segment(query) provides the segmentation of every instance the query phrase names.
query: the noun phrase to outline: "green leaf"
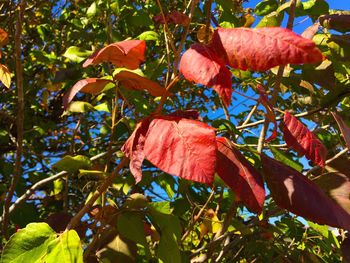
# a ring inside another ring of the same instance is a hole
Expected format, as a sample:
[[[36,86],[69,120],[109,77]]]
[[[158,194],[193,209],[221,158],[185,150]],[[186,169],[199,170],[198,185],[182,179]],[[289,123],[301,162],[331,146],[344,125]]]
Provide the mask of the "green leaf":
[[[316,231],[319,232],[323,236],[327,238],[328,238],[329,234],[329,231],[328,226],[324,225],[320,225],[312,222],[311,221],[307,221],[308,225]]]
[[[97,12],[97,6],[96,2],[93,2],[89,7],[86,14],[88,18],[89,17],[90,18],[95,16]]]
[[[266,0],[257,4],[254,10],[254,13],[259,16],[264,16],[269,14],[274,11],[278,8],[278,4],[276,0]]]
[[[280,161],[285,164],[300,172],[303,170],[303,165],[291,159],[291,157],[288,157],[286,154],[279,150],[274,147],[269,147],[274,156],[276,160]]]
[[[284,15],[283,12],[278,12],[274,11],[268,15],[264,16],[256,26],[256,28],[263,27],[276,27],[280,26],[283,20]]]
[[[158,41],[159,39],[159,34],[153,31],[146,31],[142,33],[137,37],[137,38],[141,40],[150,41]]]
[[[87,157],[82,155],[72,156],[68,155],[64,157],[61,160],[54,164],[54,168],[55,167],[59,170],[63,171],[67,171],[71,173],[72,173],[79,170],[80,169],[86,169],[90,168],[92,164],[91,163],[90,159]]]
[[[164,201],[162,202],[153,202],[148,204],[149,209],[152,211],[164,214],[171,214],[170,202]]]
[[[44,223],[30,223],[23,229],[21,229],[13,235],[4,247],[1,259],[1,263],[5,263],[28,262],[29,258],[31,262],[41,262],[42,257],[46,255],[49,243],[53,241],[56,237],[56,233],[52,230],[48,224]]]
[[[63,56],[67,58],[73,62],[75,62],[79,63],[85,59],[93,53],[93,51],[86,50],[79,47],[74,46],[70,46],[72,47],[69,47],[63,55]]]
[[[157,229],[160,234],[160,239],[157,251],[157,257],[161,259],[164,262],[177,263],[181,263],[181,256],[179,248],[178,242],[181,238],[181,229],[180,222],[178,218],[172,215],[162,213],[154,209],[149,210],[151,216],[151,220],[153,225],[157,226]]]
[[[90,111],[94,111],[96,109],[90,103],[81,101],[74,101],[70,103],[66,111],[63,115],[69,114],[68,113],[68,112],[75,113],[82,113]]]
[[[176,182],[174,178],[174,177],[168,174],[163,174],[160,176],[156,177],[156,180],[159,185],[165,190],[169,198],[171,199],[173,198],[175,194],[175,190],[174,187]]]
[[[121,214],[118,218],[117,225],[118,230],[121,235],[130,240],[142,245],[146,250],[147,255],[150,256],[150,253],[149,249],[144,230],[144,226],[143,217],[139,214],[131,212],[126,212]]]
[[[68,262],[83,263],[83,252],[79,237],[75,230],[70,230],[65,232],[54,240],[50,242],[47,250],[47,254],[45,258],[45,263],[55,263],[59,261],[64,262]]]

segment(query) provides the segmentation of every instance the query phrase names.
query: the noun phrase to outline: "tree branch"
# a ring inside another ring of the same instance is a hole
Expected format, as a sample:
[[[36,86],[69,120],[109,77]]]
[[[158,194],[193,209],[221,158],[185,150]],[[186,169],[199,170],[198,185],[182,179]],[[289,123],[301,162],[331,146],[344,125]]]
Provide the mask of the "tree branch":
[[[112,183],[115,178],[119,173],[119,171],[123,168],[126,163],[128,159],[128,158],[124,157],[120,162],[113,172],[107,177],[90,198],[89,200],[82,208],[71,220],[67,226],[66,230],[69,230],[75,228],[79,223],[84,214],[88,212],[91,208],[95,202],[107,189]]]
[[[21,161],[23,150],[23,144],[24,110],[24,102],[23,79],[23,67],[21,59],[21,49],[22,27],[25,4],[26,1],[21,1],[18,10],[18,17],[16,22],[15,41],[16,80],[17,92],[17,108],[18,106],[17,115],[17,124],[16,157],[14,169],[14,173],[12,179],[8,192],[5,199],[3,213],[3,226],[2,231],[6,239],[8,239],[7,228],[8,230],[8,225],[9,209],[11,202],[13,196],[18,182],[21,175],[21,171],[22,165]]]

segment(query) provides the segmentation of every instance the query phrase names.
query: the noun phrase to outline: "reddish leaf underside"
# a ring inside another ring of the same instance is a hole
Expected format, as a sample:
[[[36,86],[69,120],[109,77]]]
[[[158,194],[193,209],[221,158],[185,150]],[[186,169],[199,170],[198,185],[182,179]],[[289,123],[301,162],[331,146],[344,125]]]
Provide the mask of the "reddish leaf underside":
[[[324,224],[345,229],[350,230],[350,215],[341,207],[330,199],[318,186],[303,175],[290,167],[286,166],[281,163],[262,154],[261,156],[265,175],[265,179],[271,192],[271,195],[279,206],[305,218],[320,224]]]
[[[66,110],[68,106],[74,97],[78,92],[82,92],[92,94],[97,94],[101,92],[105,86],[109,83],[111,83],[111,80],[94,78],[89,78],[78,81],[64,96],[63,99],[63,105]]]
[[[125,156],[129,158],[130,162],[129,166],[131,172],[135,178],[137,184],[142,178],[142,164],[145,157],[144,152],[144,145],[149,124],[149,119],[146,119],[139,123],[138,123],[133,133],[128,139],[123,146],[121,150],[124,152]]]
[[[350,128],[346,125],[344,121],[341,117],[341,116],[334,112],[332,112],[332,114],[338,125],[345,141],[347,147],[350,149]]]
[[[196,110],[188,110],[184,111],[182,110],[178,110],[168,115],[170,116],[183,118],[195,120],[200,120],[199,112]]]
[[[265,194],[264,186],[262,177],[237,149],[233,148],[226,139],[221,137],[222,138],[217,138],[217,147],[218,145],[216,171],[222,179],[235,193],[244,204],[252,211],[256,213],[261,213],[264,204]]]
[[[343,174],[339,172],[330,172],[332,173],[327,173],[317,177],[317,178],[314,182],[326,193],[345,210],[350,214],[350,178]]]
[[[145,41],[139,40],[125,40],[127,41],[117,42],[109,45],[96,52],[92,55],[84,62],[83,67],[86,67],[93,64],[98,64],[104,62],[110,62],[119,67],[123,67],[134,70],[138,68],[141,62],[145,61],[144,52],[145,54],[146,45]]]
[[[157,23],[161,24],[165,24],[165,21],[169,24],[177,24],[185,26],[189,24],[189,17],[185,14],[182,13],[178,11],[173,11],[166,15],[165,16],[165,20],[164,19],[162,14],[159,14],[153,17],[154,22]]]
[[[265,71],[273,67],[280,65],[289,64],[317,63],[322,61],[323,55],[313,42],[298,35],[288,29],[277,27],[265,27],[256,29],[244,28],[234,28],[226,29],[220,28],[215,31],[210,45],[222,61],[234,68],[244,70]]]
[[[187,80],[192,81],[196,83],[211,87],[220,95],[224,102],[228,106],[231,102],[232,88],[232,84],[231,73],[215,54],[214,51],[206,46],[199,44],[193,44],[183,55],[180,61],[180,71],[184,76]]]
[[[277,125],[276,118],[273,107],[269,100],[265,91],[261,85],[257,85],[257,88],[260,95],[259,100],[260,103],[265,107],[266,111],[266,118],[267,118],[269,122],[273,123],[274,127],[272,134],[264,141],[268,142],[274,140],[277,136]]]
[[[129,89],[136,90],[147,90],[151,95],[156,96],[162,96],[165,92],[166,90],[157,83],[153,81],[139,75],[135,73],[128,71],[122,71],[120,72],[114,76],[114,79],[118,80],[123,86]]]
[[[186,179],[207,184],[211,184],[213,181],[215,169],[217,145],[216,146],[215,130],[206,124],[195,120],[169,116],[164,116],[152,120],[149,127],[144,146],[144,153],[146,158],[154,165],[160,169],[170,174]]]
[[[314,163],[322,167],[324,167],[327,154],[327,149],[317,137],[304,125],[296,118],[287,111],[286,110],[284,117],[284,124],[283,128],[284,138],[288,146],[292,148],[296,151],[301,155],[305,155],[307,159],[311,160]]]

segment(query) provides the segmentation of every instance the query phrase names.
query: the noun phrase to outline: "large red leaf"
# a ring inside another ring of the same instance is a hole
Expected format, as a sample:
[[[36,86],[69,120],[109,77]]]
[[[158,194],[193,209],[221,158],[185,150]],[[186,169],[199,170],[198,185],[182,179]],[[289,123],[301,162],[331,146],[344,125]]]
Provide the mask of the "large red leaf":
[[[92,55],[84,62],[83,67],[86,67],[92,64],[98,64],[102,62],[110,62],[119,67],[124,67],[130,69],[136,69],[139,67],[140,63],[144,61],[145,57],[144,56],[146,45],[145,41],[139,40],[125,40],[127,41],[117,42],[109,45],[96,52]]]
[[[252,211],[257,213],[261,213],[264,204],[265,194],[263,179],[260,173],[256,171],[253,167],[238,150],[231,146],[227,139],[220,137],[222,138],[217,138],[217,147],[218,145],[217,160],[216,171],[222,179],[235,193],[244,204]]]
[[[350,149],[350,128],[346,125],[344,121],[341,117],[341,116],[334,112],[332,112],[332,114],[338,125],[345,141],[347,147]]]
[[[265,175],[265,179],[271,192],[271,194],[275,201],[279,206],[288,210],[296,214],[319,224],[325,224],[350,230],[350,216],[344,209],[334,202],[314,183],[297,171],[288,166],[286,166],[281,163],[262,154],[261,156]]]
[[[118,73],[114,76],[114,79],[118,80],[123,86],[129,89],[136,90],[147,90],[151,95],[156,96],[161,96],[164,94],[166,90],[157,83],[144,77],[132,72],[123,70]]]
[[[220,28],[215,31],[210,46],[224,62],[234,68],[244,70],[265,71],[275,66],[287,64],[297,64],[321,62],[323,57],[321,52],[311,40],[304,38],[287,29],[276,27],[265,27],[256,29],[244,28],[234,28],[226,29]]]
[[[217,144],[216,146],[215,130],[206,124],[198,121],[178,117],[168,116],[164,116],[153,119],[150,123],[144,146],[144,153],[146,158],[158,168],[170,174],[178,176],[182,178],[208,184],[212,184],[215,170]]]
[[[324,174],[318,176],[314,182],[326,193],[336,202],[342,207],[350,214],[350,178],[343,174],[339,172],[333,172]]]
[[[138,123],[134,131],[125,143],[121,149],[124,153],[126,157],[130,158],[130,163],[129,165],[131,173],[134,175],[136,183],[142,180],[142,169],[141,169],[143,161],[145,157],[144,152],[144,145],[149,124],[149,119],[146,119]]]
[[[64,96],[63,99],[63,104],[65,109],[67,108],[69,103],[71,102],[74,97],[78,92],[82,92],[92,94],[96,94],[100,93],[107,84],[112,82],[111,80],[94,78],[89,78],[78,81]]]
[[[232,88],[232,84],[231,73],[217,56],[211,49],[204,45],[198,44],[193,44],[183,55],[180,62],[180,71],[188,81],[193,81],[198,84],[207,85],[205,86],[213,87],[216,92],[221,96],[224,102],[228,106],[231,102]]]
[[[301,155],[305,155],[308,159],[313,161],[316,164],[322,167],[324,167],[327,154],[327,149],[317,137],[304,125],[296,118],[287,111],[286,110],[284,117],[284,126],[283,128],[284,138],[288,146],[292,148],[297,151]]]

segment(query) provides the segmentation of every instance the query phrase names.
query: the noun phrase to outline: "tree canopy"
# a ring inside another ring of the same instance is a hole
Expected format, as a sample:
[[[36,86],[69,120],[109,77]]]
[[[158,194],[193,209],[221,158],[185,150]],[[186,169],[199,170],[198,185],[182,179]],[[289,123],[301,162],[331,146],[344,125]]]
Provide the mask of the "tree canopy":
[[[326,0],[265,0],[253,5],[245,0],[132,0],[64,0],[36,1],[13,0],[0,3],[0,160],[1,262],[53,262],[59,260],[69,262],[350,262],[350,155],[350,10],[334,10]]]

